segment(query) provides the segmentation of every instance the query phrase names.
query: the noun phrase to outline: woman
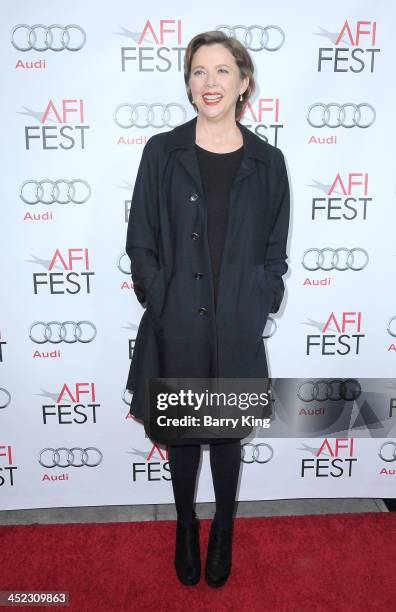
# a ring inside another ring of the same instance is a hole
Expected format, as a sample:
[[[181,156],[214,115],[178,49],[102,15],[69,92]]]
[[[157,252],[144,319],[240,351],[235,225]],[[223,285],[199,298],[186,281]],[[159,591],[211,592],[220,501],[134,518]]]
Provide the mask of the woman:
[[[284,293],[283,276],[288,269],[286,249],[289,221],[289,186],[283,154],[242,125],[237,119],[255,89],[253,62],[243,44],[217,30],[197,35],[189,42],[184,59],[184,76],[188,97],[197,113],[197,117],[169,131],[151,136],[145,145],[135,184],[127,233],[126,250],[131,260],[131,272],[136,296],[146,309],[140,322],[126,388],[133,391],[130,413],[143,420],[147,431],[149,417],[145,399],[145,383],[153,377],[186,378],[259,378],[269,376],[262,336],[268,314],[278,312]],[[168,456],[177,513],[175,569],[182,584],[194,585],[200,580],[199,520],[192,509],[201,444],[210,443],[210,462],[216,501],[216,513],[210,529],[205,575],[208,585],[216,587],[225,583],[231,571],[233,515],[241,458],[240,440],[231,437],[223,439],[187,439],[168,444]]]

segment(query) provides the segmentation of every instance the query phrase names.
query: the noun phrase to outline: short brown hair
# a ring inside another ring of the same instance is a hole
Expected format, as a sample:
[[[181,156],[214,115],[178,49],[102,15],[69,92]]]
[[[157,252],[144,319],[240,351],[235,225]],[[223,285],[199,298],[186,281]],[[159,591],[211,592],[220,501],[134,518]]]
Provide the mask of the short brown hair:
[[[220,30],[216,30],[201,33],[192,38],[186,49],[184,57],[184,77],[188,98],[193,107],[197,110],[194,104],[189,84],[192,60],[195,53],[201,46],[213,44],[217,43],[221,44],[231,52],[234,57],[239,70],[241,79],[249,76],[249,85],[243,95],[243,100],[238,99],[235,110],[235,117],[238,118],[241,113],[243,108],[255,90],[254,67],[251,57],[247,50],[240,41],[233,37],[228,37],[225,33]]]

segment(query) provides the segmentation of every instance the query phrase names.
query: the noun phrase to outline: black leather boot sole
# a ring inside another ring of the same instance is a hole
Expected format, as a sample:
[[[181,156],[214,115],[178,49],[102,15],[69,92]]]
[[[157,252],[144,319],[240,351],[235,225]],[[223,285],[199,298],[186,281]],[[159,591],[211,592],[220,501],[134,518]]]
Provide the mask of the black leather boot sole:
[[[190,586],[197,584],[200,580],[201,574],[200,544],[199,539],[199,530],[200,526],[198,518],[194,518],[190,526],[182,526],[177,523],[176,530],[176,547],[174,564],[178,578],[182,584]]]
[[[208,585],[212,587],[219,587],[225,584],[231,571],[232,563],[232,546],[233,524],[227,528],[217,524],[216,521],[212,521],[209,535],[207,555],[205,569],[205,579]]]

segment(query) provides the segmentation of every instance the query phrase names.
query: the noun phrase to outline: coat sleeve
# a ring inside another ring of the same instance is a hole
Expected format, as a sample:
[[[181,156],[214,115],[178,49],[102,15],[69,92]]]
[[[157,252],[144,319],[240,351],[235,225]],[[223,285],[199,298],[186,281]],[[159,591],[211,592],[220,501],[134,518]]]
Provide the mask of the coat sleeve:
[[[285,161],[282,152],[278,149],[279,154],[278,165],[278,181],[275,193],[275,201],[273,210],[272,225],[270,230],[265,262],[265,269],[268,274],[268,279],[273,290],[273,299],[270,312],[275,313],[279,310],[283,297],[285,288],[282,276],[286,273],[288,269],[286,248],[288,235],[290,214],[290,190]]]
[[[134,186],[128,223],[126,242],[126,250],[131,262],[131,273],[134,291],[138,301],[144,306],[148,305],[149,287],[159,268],[158,253],[159,220],[158,211],[158,198],[156,153],[152,136],[150,137],[143,150]]]

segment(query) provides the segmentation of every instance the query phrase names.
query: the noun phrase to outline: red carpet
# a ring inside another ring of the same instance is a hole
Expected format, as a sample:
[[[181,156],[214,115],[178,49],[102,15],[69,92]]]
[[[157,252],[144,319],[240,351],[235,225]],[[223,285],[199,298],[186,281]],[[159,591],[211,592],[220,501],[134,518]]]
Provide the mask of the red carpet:
[[[395,609],[396,595],[396,513],[363,513],[351,514],[235,519],[232,575],[224,587],[213,589],[205,584],[203,575],[199,584],[191,588],[180,584],[173,569],[175,521],[122,523],[0,526],[1,565],[0,570],[0,590],[69,590],[70,608],[55,606],[51,609],[104,612],[115,611],[210,611],[301,611],[346,612]],[[201,519],[201,550],[204,563],[210,521]],[[39,606],[35,610],[48,610],[52,608]]]

